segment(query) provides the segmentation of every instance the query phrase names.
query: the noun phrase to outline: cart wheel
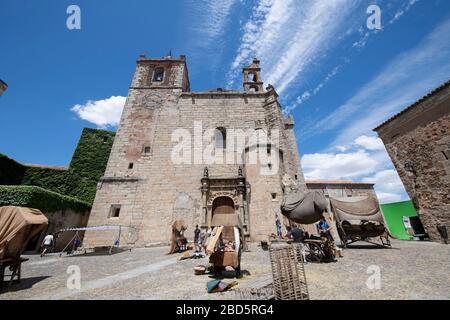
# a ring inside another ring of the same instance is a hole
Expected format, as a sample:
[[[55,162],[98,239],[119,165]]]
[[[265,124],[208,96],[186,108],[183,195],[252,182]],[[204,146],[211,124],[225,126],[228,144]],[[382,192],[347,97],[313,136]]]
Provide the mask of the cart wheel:
[[[341,245],[345,248],[347,248],[347,238],[344,233],[341,229],[342,228],[338,228],[338,234],[340,238],[341,241]]]
[[[325,255],[321,248],[319,244],[312,242],[308,244],[309,248],[309,253],[307,256],[307,260],[308,258],[310,262],[321,262],[325,257]]]

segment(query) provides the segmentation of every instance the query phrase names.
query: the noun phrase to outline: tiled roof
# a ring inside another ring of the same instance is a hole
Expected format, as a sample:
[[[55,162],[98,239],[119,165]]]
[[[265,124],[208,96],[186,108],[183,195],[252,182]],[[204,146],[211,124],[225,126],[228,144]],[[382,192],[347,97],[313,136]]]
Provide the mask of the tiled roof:
[[[349,180],[306,180],[306,184],[343,184],[362,185],[373,185],[373,183],[357,182],[356,182]]]
[[[376,131],[386,124],[390,122],[404,113],[420,104],[421,103],[433,95],[441,91],[446,88],[450,85],[450,80],[440,86],[427,94],[413,104],[388,119],[374,129],[372,131]]]

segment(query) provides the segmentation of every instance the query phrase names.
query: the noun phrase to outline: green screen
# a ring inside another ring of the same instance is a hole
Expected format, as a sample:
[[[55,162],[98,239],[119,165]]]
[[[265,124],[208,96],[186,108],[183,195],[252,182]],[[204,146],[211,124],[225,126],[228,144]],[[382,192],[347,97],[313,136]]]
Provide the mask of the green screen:
[[[412,217],[413,216],[417,216],[415,209],[411,201],[406,201],[402,202],[387,204],[380,204],[386,223],[391,235],[397,239],[410,240],[412,237],[407,232],[404,226],[403,221],[404,216]]]

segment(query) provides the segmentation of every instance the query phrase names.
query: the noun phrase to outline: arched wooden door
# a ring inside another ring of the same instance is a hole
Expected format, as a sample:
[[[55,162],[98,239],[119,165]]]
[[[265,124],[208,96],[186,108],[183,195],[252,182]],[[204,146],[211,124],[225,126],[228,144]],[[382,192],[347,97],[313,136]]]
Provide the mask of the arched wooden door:
[[[227,197],[217,197],[213,202],[212,210],[213,216],[216,214],[234,214],[235,212],[234,206],[234,202],[231,198]]]
[[[234,202],[231,198],[227,197],[217,197],[213,202],[212,210],[212,214],[213,220],[215,214],[233,214],[235,213]],[[223,230],[223,236],[224,240],[234,240],[234,232],[233,228],[227,227]]]

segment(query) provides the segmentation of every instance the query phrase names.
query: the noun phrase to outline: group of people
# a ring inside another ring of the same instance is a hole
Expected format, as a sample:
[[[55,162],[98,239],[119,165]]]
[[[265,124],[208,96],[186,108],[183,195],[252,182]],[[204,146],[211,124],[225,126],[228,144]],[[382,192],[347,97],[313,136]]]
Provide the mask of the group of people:
[[[194,248],[196,253],[198,253],[202,252],[202,249],[206,247],[204,245],[206,234],[204,231],[199,228],[199,224],[198,226],[197,224],[194,230]]]
[[[194,247],[195,253],[201,253],[204,249],[206,254],[206,240],[205,242],[207,235],[210,236],[213,230],[211,228],[207,231],[206,232],[198,227],[200,226],[198,225],[197,224],[194,230]],[[226,242],[223,238],[223,234],[221,234],[217,242],[217,250],[218,250],[226,252],[234,252],[236,248],[235,242],[230,240]]]
[[[284,237],[294,242],[301,242],[307,239],[313,239],[317,237],[308,233],[296,226],[292,227],[287,225],[286,229],[286,233]],[[329,241],[333,242],[334,240],[331,234],[331,228],[323,215],[320,220],[316,225],[317,231],[320,237],[318,239],[324,237],[328,239]],[[281,222],[277,214],[276,217],[276,222],[275,220],[277,231],[277,235],[279,238],[283,238]]]
[[[53,251],[56,245],[56,241],[58,237],[58,233],[54,234],[50,233],[46,235],[41,243],[40,250],[41,252],[39,256],[44,257],[46,253]],[[72,252],[74,252],[81,246],[81,242],[80,238],[76,237],[75,239],[74,237],[72,244],[69,248],[68,254]]]

